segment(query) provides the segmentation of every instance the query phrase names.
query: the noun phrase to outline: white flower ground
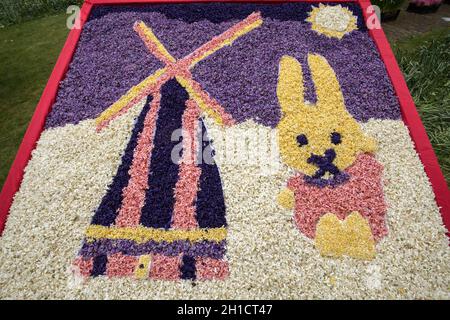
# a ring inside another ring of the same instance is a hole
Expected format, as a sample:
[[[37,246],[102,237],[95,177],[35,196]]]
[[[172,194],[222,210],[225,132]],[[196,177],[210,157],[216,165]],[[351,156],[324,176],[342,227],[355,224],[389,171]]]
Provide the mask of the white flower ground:
[[[100,133],[96,133],[94,121],[88,120],[81,123],[44,131],[26,171],[25,178],[13,204],[4,234],[0,241],[0,298],[70,298],[109,299],[247,298],[450,298],[450,251],[441,218],[421,163],[414,150],[407,129],[402,122],[374,120],[362,125],[365,132],[378,140],[380,149],[376,156],[384,166],[384,190],[389,207],[387,218],[389,233],[377,246],[377,258],[370,262],[362,262],[350,258],[338,259],[322,258],[309,240],[297,230],[292,220],[293,213],[279,207],[274,199],[292,173],[282,166],[280,171],[261,176],[259,168],[225,164],[218,160],[225,193],[229,228],[227,256],[230,262],[231,277],[224,281],[197,282],[195,287],[188,281],[175,282],[148,280],[94,278],[84,283],[71,275],[68,268],[80,247],[84,232],[119,164],[121,155],[131,133],[133,121],[141,108],[132,108],[129,113],[114,121],[111,126]],[[226,135],[243,128],[257,128],[256,124],[250,121],[227,130]],[[218,129],[208,122],[212,139]],[[221,139],[216,139],[215,148],[220,149]],[[269,134],[272,129],[258,126]]]

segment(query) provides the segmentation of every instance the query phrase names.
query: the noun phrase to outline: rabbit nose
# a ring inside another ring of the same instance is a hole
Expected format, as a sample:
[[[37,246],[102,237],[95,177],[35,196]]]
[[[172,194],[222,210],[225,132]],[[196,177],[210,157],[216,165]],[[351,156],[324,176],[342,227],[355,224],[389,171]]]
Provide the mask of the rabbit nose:
[[[336,157],[336,153],[334,149],[327,149],[324,154],[326,159],[331,163]]]

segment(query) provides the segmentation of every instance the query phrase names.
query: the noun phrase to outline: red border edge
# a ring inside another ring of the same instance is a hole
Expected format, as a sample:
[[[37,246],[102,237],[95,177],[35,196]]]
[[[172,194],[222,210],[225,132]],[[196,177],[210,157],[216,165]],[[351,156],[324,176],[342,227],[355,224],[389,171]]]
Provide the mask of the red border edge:
[[[398,98],[401,109],[403,120],[409,130],[410,135],[415,145],[415,148],[423,165],[435,195],[436,202],[439,207],[443,222],[447,230],[447,236],[450,237],[450,192],[427,134],[405,80],[392,51],[390,45],[382,28],[372,28],[369,32],[377,47]],[[372,5],[370,0],[357,0],[361,8],[366,22],[368,18],[367,8]]]
[[[205,3],[209,2],[238,3],[270,3],[275,4],[279,3],[296,2],[309,2],[313,3],[322,2],[337,2],[335,3],[343,2],[341,3],[350,2],[358,2],[358,0],[89,0],[94,5],[109,5],[134,4],[157,3],[167,3],[165,4],[174,3]]]
[[[13,201],[15,193],[19,190],[23,177],[25,168],[28,163],[45,124],[45,120],[56,98],[60,81],[64,78],[77,46],[82,29],[90,14],[93,5],[144,3],[163,3],[168,1],[150,0],[86,0],[81,8],[80,17],[80,28],[71,30],[50,77],[28,127],[11,168],[0,195],[0,236],[3,232],[9,211]],[[383,30],[379,28],[368,30],[377,47],[398,98],[400,104],[403,120],[409,129],[410,134],[433,189],[448,236],[450,236],[450,192],[428,137],[400,69]],[[306,2],[357,2],[361,7],[366,22],[368,15],[367,9],[371,4],[369,0],[302,0]],[[299,0],[271,1],[250,0],[245,0],[241,2],[264,2],[268,3],[281,2],[299,2]],[[205,2],[216,2],[209,0],[176,0],[172,3]]]

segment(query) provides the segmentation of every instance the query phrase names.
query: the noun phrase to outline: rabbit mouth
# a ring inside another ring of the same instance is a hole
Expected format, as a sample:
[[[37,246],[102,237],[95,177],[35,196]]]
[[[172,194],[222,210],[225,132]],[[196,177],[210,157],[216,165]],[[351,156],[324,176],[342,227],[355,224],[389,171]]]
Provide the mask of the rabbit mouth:
[[[314,165],[318,167],[317,171],[311,176],[305,176],[304,178],[305,182],[315,185],[322,188],[328,186],[335,187],[349,180],[350,176],[346,172],[340,171],[337,167],[333,162],[336,157],[336,152],[332,149],[327,149],[323,156],[313,154],[308,158],[307,162]]]
[[[311,176],[312,179],[319,179],[324,177],[328,172],[332,177],[340,174],[341,172],[333,162],[336,157],[336,152],[332,149],[327,149],[322,157],[321,155],[312,154],[307,160],[308,163],[317,166],[318,168],[314,175]]]

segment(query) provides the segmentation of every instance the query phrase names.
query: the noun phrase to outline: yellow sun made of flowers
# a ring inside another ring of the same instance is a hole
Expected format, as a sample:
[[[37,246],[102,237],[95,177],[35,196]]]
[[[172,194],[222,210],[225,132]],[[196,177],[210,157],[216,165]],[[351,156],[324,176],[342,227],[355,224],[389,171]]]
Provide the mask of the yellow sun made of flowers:
[[[337,5],[332,6],[328,5],[319,4],[319,7],[314,7],[306,20],[312,24],[311,29],[328,37],[332,37],[340,39],[345,35],[357,29],[357,17],[347,8]]]

